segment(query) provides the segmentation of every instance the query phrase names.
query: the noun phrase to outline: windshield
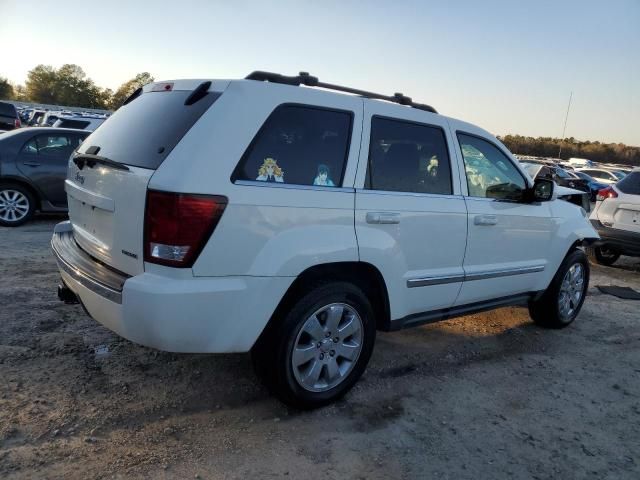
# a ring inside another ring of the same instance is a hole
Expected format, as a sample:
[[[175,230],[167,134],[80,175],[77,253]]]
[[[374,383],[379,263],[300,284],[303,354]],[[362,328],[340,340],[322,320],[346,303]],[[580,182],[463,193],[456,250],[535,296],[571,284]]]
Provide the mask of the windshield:
[[[88,137],[79,150],[80,153],[85,153],[89,147],[99,147],[98,154],[116,162],[148,169],[157,169],[186,133],[219,96],[219,93],[211,92],[191,105],[185,105],[185,101],[192,92],[183,90],[165,92],[152,92],[144,93],[129,103],[121,107],[92,134]]]

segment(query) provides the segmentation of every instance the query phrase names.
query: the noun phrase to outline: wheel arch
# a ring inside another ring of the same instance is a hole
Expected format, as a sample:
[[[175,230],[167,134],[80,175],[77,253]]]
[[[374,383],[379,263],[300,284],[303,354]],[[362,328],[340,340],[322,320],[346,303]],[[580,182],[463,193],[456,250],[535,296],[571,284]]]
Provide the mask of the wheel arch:
[[[36,210],[42,210],[42,197],[37,189],[32,185],[28,182],[22,179],[13,177],[0,177],[0,185],[12,185],[19,186],[26,189],[33,197],[35,201],[35,206]]]
[[[378,330],[388,331],[390,322],[390,311],[388,291],[382,273],[374,266],[368,262],[348,261],[319,264],[308,268],[299,274],[283,296],[270,318],[257,341],[256,344],[274,327],[283,315],[305,291],[309,287],[323,282],[342,281],[352,283],[361,289],[371,302],[376,318],[376,326]]]

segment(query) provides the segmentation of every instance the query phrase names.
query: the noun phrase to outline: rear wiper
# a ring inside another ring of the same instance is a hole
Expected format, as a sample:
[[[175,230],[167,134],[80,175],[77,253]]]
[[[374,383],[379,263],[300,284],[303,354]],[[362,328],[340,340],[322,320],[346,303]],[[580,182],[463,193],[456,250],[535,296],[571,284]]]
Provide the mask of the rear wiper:
[[[106,166],[119,170],[129,171],[130,170],[127,166],[102,156],[91,154],[86,153],[84,154],[78,154],[73,157],[73,161],[78,167],[81,171],[85,165],[90,168],[93,168],[96,164],[100,164]]]

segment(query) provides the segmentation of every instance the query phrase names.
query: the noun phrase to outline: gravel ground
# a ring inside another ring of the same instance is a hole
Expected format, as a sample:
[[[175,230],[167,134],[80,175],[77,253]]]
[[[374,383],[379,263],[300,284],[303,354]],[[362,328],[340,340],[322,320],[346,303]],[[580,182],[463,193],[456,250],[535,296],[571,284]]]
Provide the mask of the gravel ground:
[[[640,288],[640,259],[623,258],[616,267],[593,267],[590,292],[579,319],[563,331],[546,331],[533,325],[524,309],[505,309],[391,334],[380,333],[369,369],[351,393],[335,405],[309,413],[290,410],[269,396],[254,378],[248,355],[186,355],[157,352],[119,338],[86,316],[79,306],[65,306],[56,298],[57,271],[48,247],[52,229],[58,218],[43,218],[17,229],[0,228],[0,462],[0,479],[52,478],[198,478],[207,479],[284,478],[363,479],[440,478],[463,479],[640,478],[640,303],[601,294],[593,286],[611,284]]]

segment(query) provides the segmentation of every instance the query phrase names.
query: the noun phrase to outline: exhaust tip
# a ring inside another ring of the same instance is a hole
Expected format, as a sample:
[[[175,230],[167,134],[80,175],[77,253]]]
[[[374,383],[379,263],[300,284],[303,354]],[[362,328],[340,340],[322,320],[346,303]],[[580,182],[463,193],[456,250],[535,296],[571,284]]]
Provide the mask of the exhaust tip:
[[[59,284],[57,288],[58,298],[66,304],[78,304],[79,300],[75,293],[64,284]]]

